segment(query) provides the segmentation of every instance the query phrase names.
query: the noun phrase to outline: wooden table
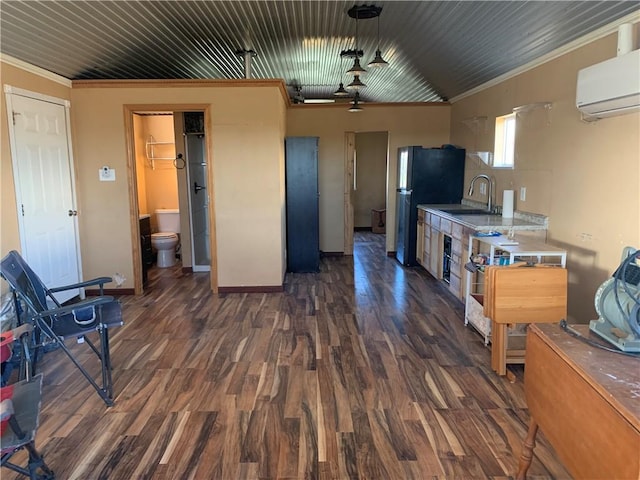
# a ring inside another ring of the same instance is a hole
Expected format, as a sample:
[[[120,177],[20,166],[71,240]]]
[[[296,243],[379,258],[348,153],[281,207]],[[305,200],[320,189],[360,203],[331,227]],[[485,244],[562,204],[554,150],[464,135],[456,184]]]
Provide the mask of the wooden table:
[[[492,369],[502,376],[506,374],[506,363],[526,363],[525,351],[520,350],[509,350],[507,330],[509,324],[534,323],[556,323],[567,317],[567,269],[539,264],[530,268],[523,263],[506,266],[490,266],[486,268],[486,293],[484,301],[484,315],[492,320],[492,342],[491,363]]]
[[[581,342],[554,324],[531,325],[527,337],[525,380],[525,392],[531,419],[529,430],[524,443],[517,479],[524,479],[532,459],[536,433],[539,426],[569,471],[575,478],[604,479],[638,479],[640,475],[640,359],[606,351]],[[604,344],[595,336],[590,334],[587,325],[571,326],[580,333],[599,343]]]

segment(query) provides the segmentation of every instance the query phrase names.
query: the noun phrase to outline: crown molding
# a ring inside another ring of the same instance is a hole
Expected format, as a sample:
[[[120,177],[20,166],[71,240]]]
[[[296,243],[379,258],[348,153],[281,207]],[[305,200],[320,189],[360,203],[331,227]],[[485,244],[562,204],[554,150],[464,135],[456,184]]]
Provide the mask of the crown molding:
[[[0,62],[20,69],[33,74],[60,84],[71,89],[72,84],[71,80],[59,75],[44,69],[28,63],[8,55],[0,53]]]

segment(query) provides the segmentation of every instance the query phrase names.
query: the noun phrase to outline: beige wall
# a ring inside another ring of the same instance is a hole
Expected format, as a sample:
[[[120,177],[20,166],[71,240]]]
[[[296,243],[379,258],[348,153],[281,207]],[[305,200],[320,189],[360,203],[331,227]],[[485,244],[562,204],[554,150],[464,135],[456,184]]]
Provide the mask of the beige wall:
[[[177,171],[173,163],[176,155],[176,148],[174,142],[174,123],[172,115],[134,115],[134,119],[140,118],[140,122],[134,122],[134,131],[136,139],[136,166],[144,168],[144,185],[138,184],[138,190],[139,212],[150,214],[153,232],[157,231],[157,219],[154,213],[157,209],[179,209]],[[154,146],[146,145],[152,140],[163,144]],[[140,132],[136,131],[136,123],[139,124]],[[156,160],[150,158],[152,153]],[[145,209],[141,209],[144,203]]]
[[[1,99],[0,124],[0,206],[0,255],[4,256],[10,250],[21,250],[19,234],[15,191],[13,179],[13,172],[8,127],[8,120],[6,107],[5,95],[3,91],[0,95]],[[3,62],[0,66],[0,81],[3,86],[7,85],[62,99],[70,99],[70,87],[28,72]],[[4,281],[1,289],[5,288]]]
[[[320,250],[327,252],[344,252],[344,176],[345,132],[388,132],[388,166],[389,176],[386,188],[387,196],[387,224],[386,247],[387,251],[395,251],[395,189],[397,161],[396,154],[398,147],[409,145],[438,146],[449,142],[450,109],[449,105],[431,105],[419,106],[411,105],[385,106],[365,105],[361,113],[349,113],[345,105],[317,106],[291,106],[287,112],[287,136],[319,136],[320,236]]]
[[[283,204],[282,191],[284,180],[280,164],[283,160],[283,99],[278,84],[265,86],[211,87],[192,86],[165,88],[156,86],[81,88],[74,86],[72,94],[73,115],[72,120],[79,182],[84,186],[80,199],[82,207],[81,242],[86,276],[121,272],[127,279],[123,287],[133,287],[130,216],[132,208],[129,201],[124,116],[124,105],[166,105],[169,111],[171,105],[211,105],[211,134],[206,138],[213,156],[211,162],[215,182],[213,203],[216,217],[218,282],[220,286],[261,286],[282,284],[284,242],[281,229]],[[117,182],[98,182],[94,171],[105,163],[116,169]]]
[[[371,209],[386,209],[387,148],[388,136],[386,132],[368,132],[355,135],[355,139],[357,161],[356,166],[356,188],[354,194],[354,227],[371,227]]]
[[[616,55],[616,35],[611,35],[479,93],[454,103],[452,108],[451,127],[451,142],[473,150],[493,150],[494,121],[496,116],[510,113],[513,107],[540,102],[552,102],[552,109],[539,108],[518,115],[517,126],[515,170],[490,169],[467,157],[466,186],[473,175],[483,172],[496,177],[498,204],[502,203],[502,190],[516,189],[516,209],[549,215],[548,242],[568,250],[569,284],[569,316],[571,321],[583,323],[596,317],[593,300],[596,289],[614,270],[620,262],[621,249],[625,244],[640,248],[640,114],[636,113],[588,123],[582,122],[575,104],[577,70]],[[481,122],[476,129],[469,127],[469,118],[488,117],[486,125]],[[526,202],[518,201],[518,190],[526,186]],[[476,200],[487,200],[475,194]]]

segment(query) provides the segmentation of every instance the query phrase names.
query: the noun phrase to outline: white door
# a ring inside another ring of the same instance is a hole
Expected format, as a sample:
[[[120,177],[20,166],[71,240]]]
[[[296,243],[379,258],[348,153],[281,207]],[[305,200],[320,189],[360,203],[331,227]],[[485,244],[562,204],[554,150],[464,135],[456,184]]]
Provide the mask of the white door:
[[[64,100],[35,98],[18,94],[15,89],[7,93],[7,102],[20,233],[22,256],[48,287],[68,285],[80,281],[78,236],[70,140],[68,133],[68,105]],[[62,303],[79,294],[79,290],[75,289],[55,295]]]

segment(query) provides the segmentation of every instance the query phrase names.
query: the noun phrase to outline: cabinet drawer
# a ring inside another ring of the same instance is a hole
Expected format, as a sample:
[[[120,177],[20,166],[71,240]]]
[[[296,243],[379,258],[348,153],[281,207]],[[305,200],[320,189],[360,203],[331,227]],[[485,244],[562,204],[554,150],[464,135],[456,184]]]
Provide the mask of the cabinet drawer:
[[[444,233],[448,235],[452,234],[451,233],[452,223],[451,221],[447,219],[441,218],[440,221],[440,230]]]

